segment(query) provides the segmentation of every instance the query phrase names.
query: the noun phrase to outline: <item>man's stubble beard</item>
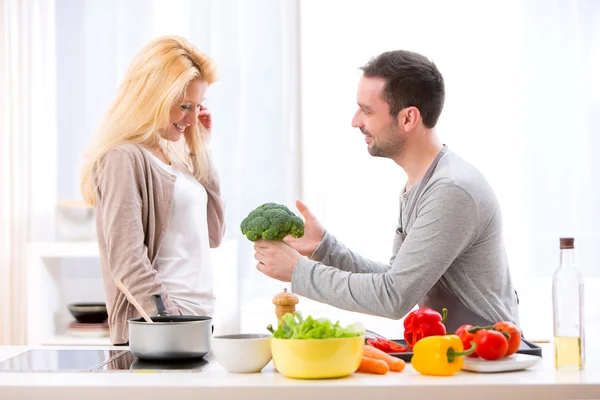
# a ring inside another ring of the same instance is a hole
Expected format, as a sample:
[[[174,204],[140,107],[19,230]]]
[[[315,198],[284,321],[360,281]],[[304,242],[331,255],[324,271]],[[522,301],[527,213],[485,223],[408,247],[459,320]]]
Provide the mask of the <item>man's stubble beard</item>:
[[[403,153],[405,145],[405,139],[399,131],[397,123],[395,121],[389,125],[385,136],[393,140],[383,143],[377,143],[374,136],[372,142],[368,149],[369,154],[374,157],[393,158],[397,157]],[[360,129],[362,133],[371,134],[366,130]]]

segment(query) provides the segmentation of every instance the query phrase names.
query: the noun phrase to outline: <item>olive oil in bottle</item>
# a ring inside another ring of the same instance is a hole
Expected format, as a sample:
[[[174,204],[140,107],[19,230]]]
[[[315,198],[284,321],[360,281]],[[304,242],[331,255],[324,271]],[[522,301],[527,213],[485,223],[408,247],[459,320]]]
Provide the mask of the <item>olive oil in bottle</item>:
[[[582,369],[585,363],[583,313],[583,279],[575,264],[574,249],[574,238],[560,238],[560,261],[559,268],[554,272],[552,290],[555,363],[556,369]]]
[[[578,368],[583,366],[581,354],[582,353],[581,344],[581,339],[578,337],[561,337],[559,336],[554,338],[555,344],[555,367],[572,366]]]

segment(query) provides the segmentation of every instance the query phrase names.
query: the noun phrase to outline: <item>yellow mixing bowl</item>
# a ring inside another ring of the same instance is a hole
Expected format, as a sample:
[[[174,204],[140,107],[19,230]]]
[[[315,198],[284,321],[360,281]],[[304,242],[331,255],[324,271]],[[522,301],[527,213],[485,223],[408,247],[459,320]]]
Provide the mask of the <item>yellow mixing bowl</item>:
[[[273,362],[278,371],[284,375],[291,378],[312,379],[332,378],[346,376],[356,371],[361,361],[364,345],[364,336],[347,338],[331,339],[280,339],[272,338],[271,345]]]

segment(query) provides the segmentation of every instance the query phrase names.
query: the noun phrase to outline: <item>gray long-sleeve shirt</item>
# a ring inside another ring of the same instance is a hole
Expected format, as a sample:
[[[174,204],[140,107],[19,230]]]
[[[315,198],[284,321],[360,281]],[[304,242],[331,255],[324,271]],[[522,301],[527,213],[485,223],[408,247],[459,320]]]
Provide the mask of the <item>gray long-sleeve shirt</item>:
[[[389,265],[366,259],[348,249],[328,232],[310,259],[303,257],[297,263],[292,276],[292,290],[298,294],[343,309],[396,319],[402,318],[417,304],[439,310],[443,307],[448,308],[447,330],[452,332],[459,326],[465,324],[483,324],[504,321],[519,323],[516,297],[512,285],[502,234],[501,212],[494,192],[481,173],[474,167],[449,150],[440,160],[432,176],[423,189],[419,198],[415,199],[419,181],[400,196],[400,216],[406,237],[403,243],[400,235],[395,234],[392,256]],[[411,203],[417,200],[411,219],[406,220]]]

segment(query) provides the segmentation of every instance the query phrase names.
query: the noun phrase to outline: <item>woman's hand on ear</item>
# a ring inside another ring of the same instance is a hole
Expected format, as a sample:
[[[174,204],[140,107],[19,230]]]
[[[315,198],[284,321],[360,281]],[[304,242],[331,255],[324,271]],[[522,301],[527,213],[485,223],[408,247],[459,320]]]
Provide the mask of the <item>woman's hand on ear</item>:
[[[211,133],[212,125],[212,117],[210,112],[207,108],[206,106],[202,105],[200,107],[200,111],[198,115],[198,119],[201,124],[205,127],[209,134]]]

